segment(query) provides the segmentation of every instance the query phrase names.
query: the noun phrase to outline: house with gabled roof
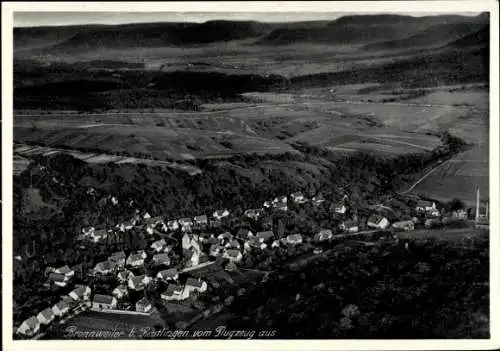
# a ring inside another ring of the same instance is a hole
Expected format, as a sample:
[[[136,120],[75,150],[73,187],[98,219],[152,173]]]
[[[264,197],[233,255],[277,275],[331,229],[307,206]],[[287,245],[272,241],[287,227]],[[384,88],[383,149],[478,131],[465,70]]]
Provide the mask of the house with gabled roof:
[[[231,239],[225,246],[226,248],[239,249],[241,246],[241,244],[235,239]]]
[[[126,261],[126,263],[128,266],[135,267],[139,267],[144,265],[144,261],[145,259],[141,253],[136,253],[129,255],[129,256]]]
[[[208,217],[205,215],[194,216],[194,223],[197,225],[207,225],[208,223]]]
[[[108,237],[108,233],[106,229],[97,229],[99,230],[95,230],[90,233],[90,239],[94,242],[96,243],[104,240]]]
[[[33,336],[37,334],[40,330],[40,323],[37,317],[36,316],[32,316],[24,321],[23,322],[17,329],[17,333],[27,336]]]
[[[311,201],[314,204],[312,205],[318,206],[325,202],[326,201],[323,195],[322,194],[318,194],[312,198]]]
[[[152,259],[155,265],[163,265],[167,266],[170,265],[170,259],[168,254],[166,253],[161,253],[154,255]]]
[[[255,235],[254,237],[250,237],[244,244],[244,251],[247,252],[251,251],[253,249],[258,249],[262,250],[266,248],[267,246],[267,244],[258,239]]]
[[[51,308],[47,308],[38,313],[37,318],[41,325],[42,324],[47,325],[51,323],[54,319],[55,318],[54,313],[53,313]]]
[[[122,284],[121,284],[115,288],[112,292],[112,295],[118,300],[119,300],[127,296],[128,294],[128,290],[126,286]]]
[[[184,287],[180,285],[176,284],[169,284],[167,287],[166,291],[161,294],[161,298],[164,300],[168,301],[177,300],[183,300],[184,298],[183,293]]]
[[[224,247],[218,244],[212,244],[209,249],[209,255],[213,257],[217,257],[222,255],[224,250]]]
[[[135,275],[131,272],[127,270],[120,270],[117,275],[118,281],[123,283],[124,282],[128,281],[129,278],[134,276]]]
[[[377,214],[374,214],[369,217],[367,222],[367,226],[371,228],[382,229],[382,230],[387,228],[390,224],[390,223],[386,218],[381,215]]]
[[[272,201],[266,201],[263,203],[263,207],[269,209],[273,207],[273,205]]]
[[[264,213],[263,209],[248,209],[244,212],[244,216],[256,220],[264,214]]]
[[[275,236],[273,232],[271,231],[264,231],[262,232],[257,232],[255,236],[261,242],[267,242],[273,240]]]
[[[194,292],[202,293],[206,291],[207,289],[207,283],[200,279],[190,278],[192,277],[188,278],[184,287],[183,294],[185,298],[187,298]]]
[[[113,273],[118,265],[113,261],[108,260],[106,261],[100,262],[95,266],[94,270],[94,274],[100,274],[104,275]]]
[[[333,237],[333,233],[332,230],[328,229],[322,229],[315,235],[314,240],[320,242],[328,240],[332,238]]]
[[[129,278],[128,283],[128,288],[132,290],[139,291],[143,290],[152,280],[151,278],[145,275],[140,275],[142,276],[134,276]]]
[[[222,220],[224,218],[228,217],[230,213],[227,209],[221,209],[223,210],[218,210],[214,212],[212,216],[217,220]]]
[[[109,257],[109,261],[113,262],[117,265],[122,266],[125,264],[126,259],[126,255],[124,251],[117,251],[119,252],[115,252]]]
[[[175,268],[170,268],[172,269],[163,270],[159,272],[158,271],[157,278],[162,280],[164,280],[162,281],[176,280],[179,278],[178,270]]]
[[[160,252],[164,251],[164,250],[167,245],[165,239],[161,239],[152,243],[151,248],[156,252]]]
[[[178,220],[180,226],[182,231],[186,232],[187,231],[191,231],[192,228],[194,223],[193,224],[193,220],[191,218],[185,217],[187,218],[182,218]]]
[[[52,310],[53,314],[58,317],[61,317],[68,313],[71,307],[71,305],[72,299],[69,297],[65,297],[60,301],[54,305],[53,304]]]
[[[286,237],[286,242],[293,245],[300,244],[303,242],[303,238],[301,234],[291,234]]]
[[[69,279],[68,277],[63,274],[54,273],[50,273],[48,279],[48,286],[53,285],[51,284],[61,287],[66,287],[68,283]]]
[[[402,231],[410,231],[414,230],[414,222],[411,220],[405,220],[407,221],[402,221],[394,222],[392,225],[392,226],[395,230]]]
[[[237,249],[228,249],[224,252],[223,257],[229,259],[230,261],[237,262],[241,261],[243,257],[242,253]]]
[[[307,200],[304,195],[300,192],[295,192],[291,194],[290,195],[290,196],[293,202],[299,204],[301,204],[307,202]]]
[[[74,276],[74,272],[68,265],[64,265],[64,266],[57,268],[53,273],[62,274],[69,278],[73,276]]]
[[[218,240],[226,242],[231,240],[233,239],[233,235],[229,232],[227,230],[226,232],[219,234],[217,237]]]
[[[95,294],[93,299],[92,302],[92,308],[96,310],[107,309],[116,309],[118,303],[116,298],[112,296],[108,295]]]
[[[178,230],[180,227],[180,225],[178,221],[176,220],[168,220],[166,226],[167,224],[168,229],[172,231]]]
[[[344,220],[346,221],[342,221],[339,225],[339,229],[343,231],[347,231],[349,233],[355,233],[359,231],[359,227],[357,222],[353,220]]]
[[[437,208],[435,202],[431,201],[418,200],[415,208],[417,212],[431,212],[438,209]]]
[[[139,312],[144,313],[148,313],[152,308],[151,302],[145,297],[143,297],[143,298],[136,302],[136,311]]]
[[[241,228],[237,230],[236,237],[241,238],[239,239],[245,240],[252,236],[254,236],[253,235],[252,231],[246,228]]]
[[[80,285],[72,291],[71,291],[69,295],[73,300],[78,301],[83,300],[81,301],[89,300],[90,298],[91,291],[90,287],[84,285]]]

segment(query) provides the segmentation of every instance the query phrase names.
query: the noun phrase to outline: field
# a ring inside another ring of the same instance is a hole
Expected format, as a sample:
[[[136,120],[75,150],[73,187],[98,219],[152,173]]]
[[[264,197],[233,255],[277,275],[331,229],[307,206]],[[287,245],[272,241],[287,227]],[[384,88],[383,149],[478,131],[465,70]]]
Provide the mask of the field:
[[[422,108],[409,106],[403,107],[384,104],[373,104],[358,106],[330,101],[312,101],[307,102],[289,103],[260,103],[232,105],[212,104],[205,110],[198,112],[114,113],[99,115],[74,114],[24,115],[16,117],[14,136],[17,143],[29,143],[80,150],[98,149],[104,153],[123,153],[130,156],[147,155],[159,160],[183,160],[204,158],[225,157],[237,154],[272,154],[288,152],[297,153],[291,144],[301,142],[324,147],[377,152],[394,155],[427,151],[439,144],[439,139],[433,135],[403,131],[394,121],[406,111],[411,109],[415,119],[415,114],[426,115]]]
[[[432,198],[438,200],[447,201],[452,198],[458,198],[465,202],[468,206],[474,206],[476,199],[476,187],[480,187],[481,197],[482,202],[489,200],[489,159],[488,144],[481,144],[466,152],[460,154],[441,165],[432,173],[414,188],[412,193]]]
[[[24,170],[26,170],[31,162],[29,159],[23,157],[18,155],[14,155],[13,158],[13,175],[17,175],[21,174]]]

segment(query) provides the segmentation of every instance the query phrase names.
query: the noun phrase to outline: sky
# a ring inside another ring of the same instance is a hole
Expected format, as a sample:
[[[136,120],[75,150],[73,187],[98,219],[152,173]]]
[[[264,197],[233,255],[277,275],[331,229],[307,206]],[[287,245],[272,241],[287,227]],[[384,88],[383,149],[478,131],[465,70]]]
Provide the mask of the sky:
[[[71,25],[80,24],[106,24],[110,25],[117,24],[151,22],[196,22],[200,23],[210,20],[252,20],[264,22],[288,22],[322,20],[333,20],[343,15],[353,13],[325,12],[198,12],[89,12],[23,12],[14,12],[14,27],[51,26]],[[417,16],[444,14],[435,12],[419,13],[412,12],[408,13],[402,12],[398,14]],[[479,13],[460,13],[460,14],[473,16]],[[355,14],[367,14],[359,12]]]

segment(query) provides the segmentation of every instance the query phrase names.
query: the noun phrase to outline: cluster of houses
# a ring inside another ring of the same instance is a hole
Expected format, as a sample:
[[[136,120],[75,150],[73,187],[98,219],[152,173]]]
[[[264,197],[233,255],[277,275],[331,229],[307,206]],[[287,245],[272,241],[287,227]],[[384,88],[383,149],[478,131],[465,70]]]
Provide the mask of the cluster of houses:
[[[113,253],[104,261],[97,263],[93,269],[94,276],[116,276],[119,283],[109,295],[95,294],[90,301],[91,292],[89,286],[79,286],[51,308],[46,308],[37,315],[27,319],[17,328],[18,333],[28,336],[38,334],[41,324],[49,324],[57,317],[64,317],[76,304],[84,302],[94,310],[114,310],[119,308],[121,301],[125,301],[131,291],[138,292],[143,291],[152,283],[162,282],[166,284],[166,290],[160,294],[162,301],[182,301],[190,298],[191,294],[204,293],[207,289],[207,283],[200,279],[189,278],[181,285],[178,268],[172,267],[170,255],[173,249],[163,238],[153,242],[147,252],[143,250],[132,252],[127,255],[122,251]],[[140,216],[138,210],[132,219],[118,224],[113,229],[96,229],[92,227],[82,229],[81,238],[86,238],[95,243],[105,240],[111,232],[124,232],[140,226],[152,237],[157,232],[182,231],[182,248],[185,260],[183,269],[189,267],[195,267],[212,259],[222,258],[227,260],[233,265],[241,261],[245,254],[257,250],[302,244],[305,238],[299,233],[279,237],[272,231],[264,231],[253,233],[250,229],[240,228],[234,235],[228,231],[217,235],[204,232],[203,229],[208,227],[215,228],[219,227],[223,220],[230,216],[230,211],[226,209],[214,211],[210,219],[205,215],[201,215],[164,221],[161,217],[152,217],[148,212]],[[309,202],[318,207],[325,201],[324,196],[318,195],[308,199],[300,191],[286,196],[280,196],[264,203],[263,208],[249,209],[244,212],[244,216],[257,220],[265,215],[265,209],[288,211],[289,200],[295,204],[303,204]],[[391,223],[382,214],[373,214],[367,219],[366,226],[373,229],[385,230],[391,227],[396,230],[413,230],[417,219]],[[338,229],[348,233],[355,233],[360,230],[357,214],[347,216],[348,210],[347,195],[334,208],[334,212],[343,218]],[[49,268],[47,272],[49,285],[65,287],[72,282],[75,272],[66,265],[57,269]],[[433,202],[419,201],[415,209],[419,213],[424,213],[428,221],[438,217],[440,213]],[[135,275],[132,270],[143,267],[148,259],[159,269],[157,276]],[[149,313],[153,307],[145,296],[135,303],[136,312]],[[335,235],[331,229],[322,229],[315,236],[313,240],[317,242],[327,241]],[[454,216],[461,218],[467,215],[464,211],[455,211]],[[118,201],[111,198],[109,200],[114,204]],[[198,229],[199,234],[193,233],[193,229]]]

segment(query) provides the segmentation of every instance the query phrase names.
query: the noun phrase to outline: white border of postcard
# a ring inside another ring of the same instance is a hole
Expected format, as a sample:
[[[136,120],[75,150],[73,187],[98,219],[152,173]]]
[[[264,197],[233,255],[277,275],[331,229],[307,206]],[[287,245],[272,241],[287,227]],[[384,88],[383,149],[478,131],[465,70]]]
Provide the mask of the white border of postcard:
[[[492,216],[490,224],[490,304],[491,308],[490,329],[491,339],[485,340],[258,340],[240,341],[232,340],[212,341],[205,340],[195,341],[185,340],[167,341],[163,340],[143,341],[114,340],[106,341],[89,340],[81,341],[12,341],[12,334],[12,142],[12,32],[14,11],[39,11],[112,12],[116,11],[129,12],[287,12],[362,12],[370,13],[393,12],[490,12],[491,30],[490,85],[490,193],[491,213],[499,213],[499,107],[498,103],[499,89],[498,83],[499,71],[498,51],[499,47],[499,25],[498,2],[494,1],[477,0],[473,1],[322,1],[272,2],[124,2],[16,2],[2,3],[2,162],[2,197],[3,293],[3,345],[5,350],[36,350],[40,349],[59,350],[117,350],[124,351],[141,349],[156,350],[162,347],[187,349],[228,350],[257,350],[261,349],[280,350],[419,350],[429,349],[450,350],[475,349],[493,349],[500,348],[500,321],[498,297],[500,297],[499,280],[499,216]]]

